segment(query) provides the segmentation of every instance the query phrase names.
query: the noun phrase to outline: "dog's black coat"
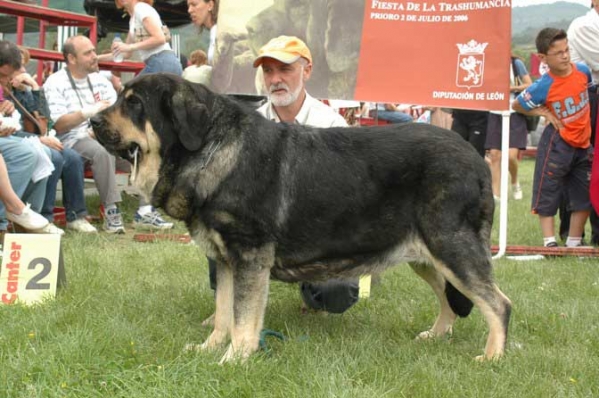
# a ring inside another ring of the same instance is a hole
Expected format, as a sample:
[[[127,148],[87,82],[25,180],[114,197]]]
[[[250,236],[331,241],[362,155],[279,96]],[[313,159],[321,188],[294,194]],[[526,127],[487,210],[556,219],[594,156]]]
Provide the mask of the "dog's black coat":
[[[158,180],[151,193],[153,205],[163,208],[169,215],[186,223],[192,235],[200,237],[221,263],[231,268],[235,278],[234,301],[253,293],[238,275],[250,275],[261,267],[268,267],[273,278],[289,282],[318,280],[346,275],[354,276],[379,270],[398,262],[407,261],[433,286],[444,308],[442,287],[448,282],[446,292],[453,314],[468,315],[473,302],[484,304],[484,315],[499,318],[504,330],[499,330],[501,343],[487,350],[487,356],[501,355],[509,317],[509,302],[494,285],[491,270],[489,242],[494,206],[488,167],[474,149],[456,133],[425,124],[407,124],[368,128],[333,128],[325,129],[274,123],[231,99],[172,76],[158,74],[137,79],[128,85],[114,106],[91,120],[98,140],[113,153],[129,158],[133,147],[142,146],[141,164],[155,152],[160,159]],[[258,264],[247,257],[266,247],[273,247],[272,256]],[[155,148],[148,144],[154,133],[160,144]],[[116,119],[131,121],[132,128],[123,127]]]

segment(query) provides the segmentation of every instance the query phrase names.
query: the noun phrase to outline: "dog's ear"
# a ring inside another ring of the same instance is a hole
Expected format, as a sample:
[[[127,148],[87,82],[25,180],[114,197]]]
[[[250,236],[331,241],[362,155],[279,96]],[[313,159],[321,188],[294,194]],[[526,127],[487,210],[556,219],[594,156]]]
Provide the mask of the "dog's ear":
[[[181,142],[186,149],[190,151],[196,151],[201,147],[204,136],[203,132],[206,131],[209,121],[209,113],[206,105],[198,101],[193,93],[187,90],[177,90],[172,98],[172,111],[174,126],[176,132]]]

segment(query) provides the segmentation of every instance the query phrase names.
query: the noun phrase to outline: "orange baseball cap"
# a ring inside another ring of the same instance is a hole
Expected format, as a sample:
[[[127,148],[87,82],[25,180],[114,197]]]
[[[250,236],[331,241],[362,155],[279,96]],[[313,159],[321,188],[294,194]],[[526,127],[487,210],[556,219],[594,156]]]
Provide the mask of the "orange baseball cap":
[[[253,63],[254,68],[262,65],[263,58],[272,58],[284,63],[291,64],[297,61],[301,57],[305,58],[312,64],[312,59],[310,51],[304,42],[297,37],[287,36],[280,36],[271,40],[259,50],[258,56]]]

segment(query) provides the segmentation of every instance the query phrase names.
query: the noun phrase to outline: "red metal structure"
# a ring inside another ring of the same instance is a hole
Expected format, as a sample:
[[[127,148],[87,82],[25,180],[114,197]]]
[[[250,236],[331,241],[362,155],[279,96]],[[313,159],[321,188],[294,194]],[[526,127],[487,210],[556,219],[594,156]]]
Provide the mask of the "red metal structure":
[[[48,0],[42,0],[42,6],[29,4],[7,0],[0,0],[0,13],[8,14],[17,16],[17,44],[22,46],[25,22],[25,18],[27,18],[39,20],[39,40],[37,48],[28,48],[32,58],[44,61],[48,60],[60,62],[64,61],[62,54],[56,51],[45,50],[46,42],[46,29],[48,25],[65,26],[73,26],[89,28],[90,32],[89,38],[96,45],[97,29],[97,17],[54,9],[47,7]],[[102,62],[100,66],[105,69],[127,72],[138,72],[144,67],[143,63],[137,62],[124,62],[120,63],[110,62]],[[39,62],[37,74],[40,84],[43,74],[43,64]]]

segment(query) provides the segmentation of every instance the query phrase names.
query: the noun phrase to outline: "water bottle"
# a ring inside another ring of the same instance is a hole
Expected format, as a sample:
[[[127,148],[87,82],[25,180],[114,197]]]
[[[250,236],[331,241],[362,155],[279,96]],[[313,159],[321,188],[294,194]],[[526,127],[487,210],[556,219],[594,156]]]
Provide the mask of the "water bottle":
[[[113,57],[113,61],[118,63],[123,62],[124,57],[122,53],[117,54],[119,55],[114,54]],[[112,43],[122,43],[122,38],[121,40],[120,34],[116,34],[114,38]]]

